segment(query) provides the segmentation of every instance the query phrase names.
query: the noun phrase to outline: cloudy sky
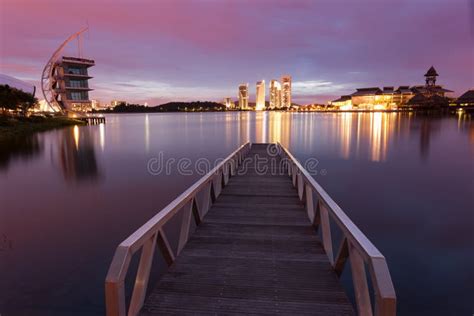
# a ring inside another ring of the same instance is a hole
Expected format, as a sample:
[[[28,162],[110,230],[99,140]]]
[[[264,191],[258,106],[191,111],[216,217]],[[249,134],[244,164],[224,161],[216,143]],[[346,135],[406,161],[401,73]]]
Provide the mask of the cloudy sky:
[[[325,102],[342,94],[352,93],[356,87],[423,84],[425,71],[433,64],[440,74],[439,83],[456,92],[455,97],[474,85],[474,0],[407,0],[398,1],[364,0],[360,1],[344,0],[307,1],[301,0],[102,0],[0,0],[0,72],[33,83],[38,87],[42,69],[52,53],[69,35],[88,25],[90,30],[84,37],[84,57],[95,59],[97,65],[90,70],[93,76],[91,97],[106,102],[117,99],[154,105],[173,100],[220,100],[227,95],[236,98],[238,84],[249,81],[252,95],[255,91],[255,82],[262,79],[267,81],[285,74],[292,74],[294,103]],[[70,55],[78,54],[75,41],[65,52]]]

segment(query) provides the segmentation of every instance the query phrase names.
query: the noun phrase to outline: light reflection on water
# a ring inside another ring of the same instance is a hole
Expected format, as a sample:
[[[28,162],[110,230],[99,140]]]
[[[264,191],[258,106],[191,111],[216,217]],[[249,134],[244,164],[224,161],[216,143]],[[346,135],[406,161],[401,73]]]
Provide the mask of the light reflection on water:
[[[282,142],[300,159],[317,158],[321,167],[327,170],[327,175],[318,175],[317,179],[383,253],[387,257],[399,299],[400,315],[417,315],[429,312],[433,315],[468,314],[472,311],[473,275],[473,183],[474,127],[469,117],[462,115],[455,117],[430,117],[417,114],[375,113],[327,113],[321,114],[270,112],[213,113],[108,115],[106,125],[67,128],[0,143],[0,271],[4,271],[0,285],[0,313],[38,315],[103,314],[103,284],[106,272],[116,245],[196,180],[198,176],[167,175],[151,176],[146,170],[147,160],[163,152],[167,158],[214,159],[225,156],[247,140],[255,142]]]

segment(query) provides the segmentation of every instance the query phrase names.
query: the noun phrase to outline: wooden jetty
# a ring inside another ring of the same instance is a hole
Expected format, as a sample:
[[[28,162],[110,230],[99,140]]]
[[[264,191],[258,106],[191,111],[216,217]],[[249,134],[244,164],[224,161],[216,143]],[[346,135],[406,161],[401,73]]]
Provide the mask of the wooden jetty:
[[[105,117],[101,116],[81,116],[79,117],[74,118],[76,119],[84,122],[88,125],[92,125],[105,124],[106,122],[106,121]]]
[[[247,144],[243,145],[161,211],[118,246],[105,281],[107,315],[161,315],[165,314],[186,315],[272,314],[313,315],[396,315],[396,296],[386,262],[383,256],[291,154],[280,144]],[[132,255],[141,249],[139,265],[130,302],[126,303],[124,282]],[[147,286],[156,247],[170,267],[157,284]],[[355,292],[355,307],[351,304],[338,279],[348,258]],[[179,238],[175,246],[168,239],[164,227],[175,216],[181,216]],[[337,251],[333,251],[333,240],[331,236],[331,223],[340,229],[342,239]],[[367,265],[374,294],[372,303],[366,272]],[[317,233],[319,228],[321,239]]]

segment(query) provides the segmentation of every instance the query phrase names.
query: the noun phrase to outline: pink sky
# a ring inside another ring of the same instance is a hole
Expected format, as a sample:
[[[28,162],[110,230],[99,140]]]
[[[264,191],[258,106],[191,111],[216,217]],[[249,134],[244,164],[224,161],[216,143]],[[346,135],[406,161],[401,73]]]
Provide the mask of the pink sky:
[[[84,38],[84,57],[95,59],[97,65],[92,68],[91,97],[106,103],[113,99],[117,99],[154,105],[173,100],[219,100],[228,96],[237,99],[237,85],[248,81],[254,95],[256,81],[277,79],[283,74],[292,74],[294,103],[325,102],[343,94],[352,93],[357,87],[412,85],[423,83],[425,71],[433,64],[440,75],[438,82],[454,92],[455,97],[474,86],[474,5],[469,0],[352,1],[220,0],[159,1],[91,0],[80,1],[52,0],[1,0],[0,13],[0,72],[30,82],[38,87],[42,69],[54,50],[70,35],[88,24],[91,30]],[[73,43],[67,53],[77,55],[77,45]]]

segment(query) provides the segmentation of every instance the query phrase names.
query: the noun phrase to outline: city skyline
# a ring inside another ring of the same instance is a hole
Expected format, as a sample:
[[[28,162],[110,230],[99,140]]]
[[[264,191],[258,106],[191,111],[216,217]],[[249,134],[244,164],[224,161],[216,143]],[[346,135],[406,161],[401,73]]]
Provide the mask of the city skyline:
[[[326,1],[296,1],[289,5],[281,1],[255,3],[256,9],[250,13],[246,8],[250,4],[245,1],[225,3],[185,1],[160,3],[159,7],[150,2],[140,6],[122,2],[112,8],[105,6],[95,6],[89,0],[70,4],[70,10],[64,11],[57,1],[7,1],[2,2],[0,29],[3,44],[0,48],[0,72],[20,79],[39,87],[41,71],[53,51],[70,34],[88,23],[90,31],[84,38],[84,57],[96,60],[98,66],[91,71],[93,77],[91,98],[107,102],[114,99],[157,105],[168,101],[219,100],[226,96],[235,96],[235,87],[254,78],[278,78],[281,73],[292,73],[292,102],[302,104],[317,102],[325,103],[361,87],[374,86],[393,86],[400,82],[412,85],[422,84],[418,74],[434,64],[442,77],[440,84],[448,86],[459,96],[473,86],[472,62],[473,4],[467,1],[439,1],[385,2],[361,1],[355,4],[333,3]],[[55,19],[56,23],[45,23],[35,29],[31,25],[40,15],[42,19]],[[255,99],[254,89],[249,89],[250,100]],[[216,23],[222,27],[209,32]],[[423,15],[418,9],[423,4]],[[271,40],[278,34],[279,41]],[[70,53],[76,53],[73,44]],[[404,45],[393,45],[399,41]]]

